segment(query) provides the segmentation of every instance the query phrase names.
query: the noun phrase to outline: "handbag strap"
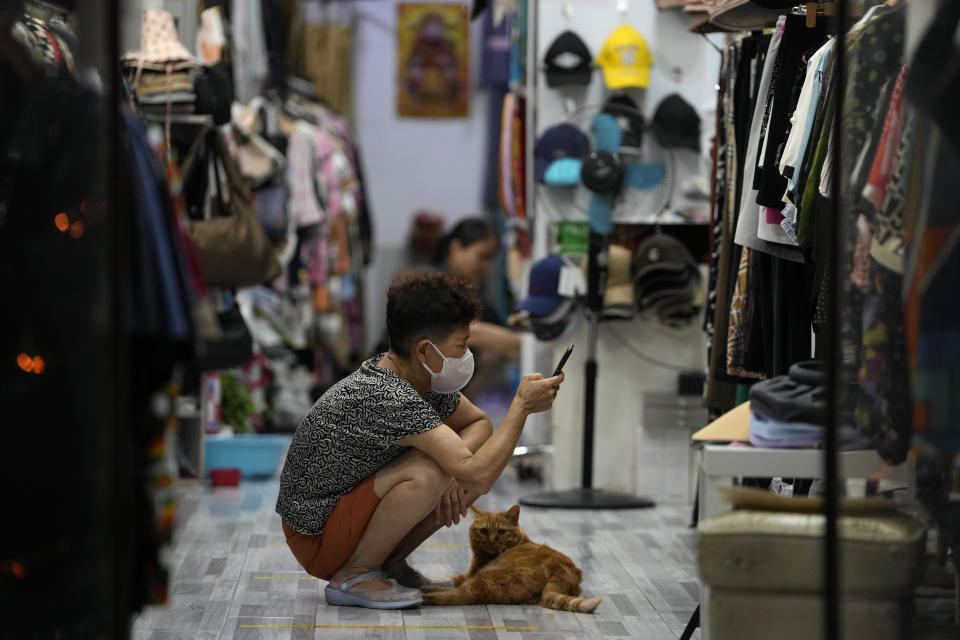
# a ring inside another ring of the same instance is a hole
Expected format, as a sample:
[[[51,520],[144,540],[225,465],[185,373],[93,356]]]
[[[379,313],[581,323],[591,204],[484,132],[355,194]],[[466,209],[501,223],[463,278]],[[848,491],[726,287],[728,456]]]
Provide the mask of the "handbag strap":
[[[194,140],[185,158],[180,167],[181,183],[184,184],[189,180],[199,161],[201,153],[206,143],[207,138],[214,130],[209,126],[205,126]]]
[[[252,193],[248,185],[243,178],[237,162],[231,154],[224,138],[218,131],[214,130],[215,138],[214,142],[216,153],[223,167],[226,174],[227,182],[230,188],[231,196],[240,195],[247,203],[252,202]]]
[[[218,203],[220,204],[221,210],[226,209],[228,212],[230,208],[225,206],[226,204],[223,198],[219,167],[219,163],[216,157],[213,157],[212,160],[214,176],[214,180]]]

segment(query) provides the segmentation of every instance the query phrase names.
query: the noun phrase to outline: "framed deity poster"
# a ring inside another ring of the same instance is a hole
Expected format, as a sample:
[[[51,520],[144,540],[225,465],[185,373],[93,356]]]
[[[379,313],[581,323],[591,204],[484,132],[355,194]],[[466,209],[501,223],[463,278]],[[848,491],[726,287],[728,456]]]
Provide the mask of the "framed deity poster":
[[[468,72],[469,50],[468,33],[469,19],[467,5],[454,3],[399,3],[397,25],[397,116],[432,118],[466,117],[468,113]]]

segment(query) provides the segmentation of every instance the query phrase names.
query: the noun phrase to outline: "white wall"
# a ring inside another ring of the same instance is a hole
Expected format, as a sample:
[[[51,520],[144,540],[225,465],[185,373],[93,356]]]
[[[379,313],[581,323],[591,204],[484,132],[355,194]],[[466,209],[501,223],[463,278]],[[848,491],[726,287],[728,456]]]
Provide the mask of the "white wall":
[[[353,71],[355,99],[355,126],[361,150],[374,227],[375,261],[368,271],[366,298],[368,337],[375,341],[383,331],[386,288],[395,273],[404,264],[407,238],[414,212],[423,208],[445,213],[448,223],[481,210],[487,130],[487,96],[484,90],[476,88],[482,31],[480,20],[470,23],[470,98],[468,118],[447,119],[400,118],[396,114],[396,40],[395,29],[398,0],[357,3],[358,18],[355,33]]]

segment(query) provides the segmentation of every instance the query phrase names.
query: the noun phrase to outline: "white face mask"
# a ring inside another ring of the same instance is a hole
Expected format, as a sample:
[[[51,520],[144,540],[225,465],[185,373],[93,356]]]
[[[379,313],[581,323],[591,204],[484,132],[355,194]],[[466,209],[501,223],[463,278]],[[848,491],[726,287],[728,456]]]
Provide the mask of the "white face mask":
[[[468,349],[462,357],[458,358],[447,357],[430,341],[431,345],[443,359],[443,364],[439,373],[433,372],[425,362],[421,363],[431,376],[431,391],[438,393],[450,393],[459,392],[472,378],[474,371],[474,361],[472,352]]]

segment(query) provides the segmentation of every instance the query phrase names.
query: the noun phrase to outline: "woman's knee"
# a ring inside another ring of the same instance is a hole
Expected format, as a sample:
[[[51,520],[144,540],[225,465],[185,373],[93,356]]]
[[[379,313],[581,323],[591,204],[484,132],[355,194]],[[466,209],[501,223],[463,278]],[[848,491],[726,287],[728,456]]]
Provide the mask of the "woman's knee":
[[[444,471],[434,460],[425,455],[410,466],[408,480],[407,481],[419,489],[424,491],[438,494],[442,493],[451,482],[451,476]]]
[[[374,491],[380,499],[397,485],[411,483],[422,490],[430,492],[441,492],[450,484],[450,476],[431,458],[418,450],[413,450],[404,454],[379,472],[375,476]]]

